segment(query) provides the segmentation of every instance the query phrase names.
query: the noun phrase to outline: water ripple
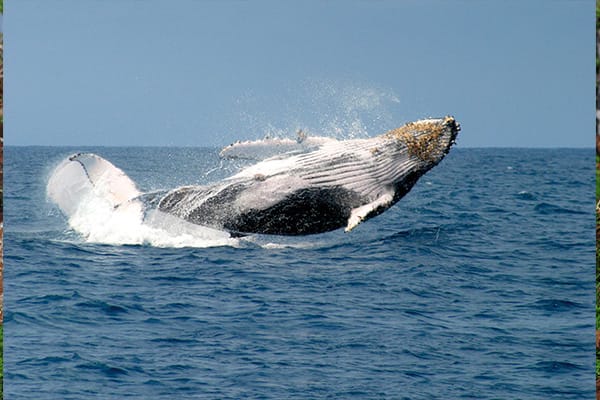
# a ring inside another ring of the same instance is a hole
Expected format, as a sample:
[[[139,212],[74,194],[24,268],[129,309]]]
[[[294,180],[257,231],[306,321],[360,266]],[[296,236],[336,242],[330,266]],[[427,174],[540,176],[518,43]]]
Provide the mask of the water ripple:
[[[159,248],[148,245],[114,246],[87,243],[67,230],[61,216],[44,209],[43,160],[57,159],[62,148],[10,148],[6,151],[5,244],[5,395],[10,399],[235,398],[379,398],[574,399],[594,397],[593,332],[594,289],[589,266],[594,264],[593,224],[593,150],[458,149],[426,176],[431,185],[420,182],[397,205],[347,234],[342,231],[311,237],[248,236],[235,245],[205,248]],[[198,163],[212,169],[217,156],[205,149],[100,149],[93,150],[119,162],[150,188],[170,183],[174,179],[190,182],[203,172],[188,166]],[[150,160],[162,162],[154,180],[147,177]]]

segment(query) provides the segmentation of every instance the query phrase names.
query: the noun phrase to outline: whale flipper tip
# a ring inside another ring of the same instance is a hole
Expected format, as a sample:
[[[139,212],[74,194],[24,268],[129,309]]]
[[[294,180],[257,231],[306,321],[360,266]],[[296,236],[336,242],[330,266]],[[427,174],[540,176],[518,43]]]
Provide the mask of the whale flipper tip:
[[[344,230],[346,232],[350,232],[363,221],[371,216],[377,215],[378,214],[391,206],[393,201],[393,193],[388,192],[382,195],[378,198],[372,202],[362,206],[356,208],[352,210],[351,214],[348,220],[348,224]]]

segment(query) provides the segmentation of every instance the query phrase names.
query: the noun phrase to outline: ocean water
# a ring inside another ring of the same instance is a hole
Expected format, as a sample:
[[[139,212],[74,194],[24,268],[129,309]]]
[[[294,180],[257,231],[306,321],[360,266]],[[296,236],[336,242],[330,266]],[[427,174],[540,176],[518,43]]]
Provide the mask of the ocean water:
[[[216,149],[168,148],[78,148],[6,147],[4,160],[5,182],[5,399],[319,399],[578,399],[594,397],[594,149],[453,149],[444,161],[422,178],[409,194],[387,212],[364,223],[348,235],[341,231],[313,236],[289,238],[259,236],[230,240],[207,237],[179,241],[153,232],[134,239],[114,237],[102,243],[89,242],[69,229],[64,217],[46,200],[45,187],[50,170],[63,158],[76,151],[93,151],[120,167],[145,191],[208,182],[230,175],[239,165],[219,162]]]

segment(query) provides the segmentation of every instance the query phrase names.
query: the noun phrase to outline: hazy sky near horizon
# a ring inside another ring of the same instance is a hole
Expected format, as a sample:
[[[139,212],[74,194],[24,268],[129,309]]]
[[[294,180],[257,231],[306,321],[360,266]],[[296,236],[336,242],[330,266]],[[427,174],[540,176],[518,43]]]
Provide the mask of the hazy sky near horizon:
[[[298,129],[342,138],[373,136],[413,120],[431,116],[454,115],[463,128],[458,141],[460,147],[593,147],[595,98],[594,81],[595,12],[593,0],[524,0],[494,1],[374,0],[284,1],[150,0],[20,0],[5,3],[3,31],[5,36],[5,145],[222,146],[238,139],[255,139],[267,135],[293,135]]]

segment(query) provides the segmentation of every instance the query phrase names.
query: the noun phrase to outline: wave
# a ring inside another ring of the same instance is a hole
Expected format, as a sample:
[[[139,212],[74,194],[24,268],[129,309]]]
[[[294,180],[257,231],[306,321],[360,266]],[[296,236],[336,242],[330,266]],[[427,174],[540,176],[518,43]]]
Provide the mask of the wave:
[[[561,207],[557,205],[545,202],[542,202],[537,204],[534,208],[535,211],[543,215],[564,214],[587,214],[581,211],[575,210],[569,208]]]

